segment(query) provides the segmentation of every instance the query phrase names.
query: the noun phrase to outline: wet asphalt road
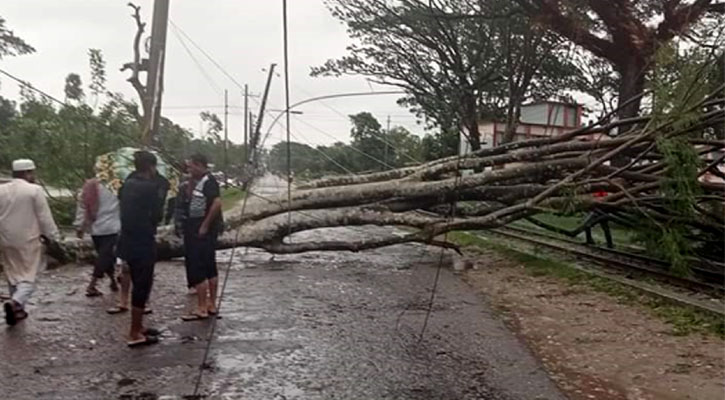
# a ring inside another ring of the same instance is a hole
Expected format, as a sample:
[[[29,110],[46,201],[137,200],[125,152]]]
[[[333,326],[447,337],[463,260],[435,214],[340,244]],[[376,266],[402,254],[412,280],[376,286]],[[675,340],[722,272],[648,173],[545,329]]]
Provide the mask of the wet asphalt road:
[[[217,399],[563,399],[525,346],[496,318],[480,296],[447,269],[442,270],[435,303],[424,338],[418,343],[440,251],[412,244],[356,254],[342,253],[316,253],[279,257],[255,250],[238,250],[231,267],[223,305],[199,393]],[[211,321],[183,322],[179,319],[192,300],[185,293],[183,263],[176,261],[157,264],[156,281],[151,301],[154,312],[148,319],[149,325],[163,329],[161,344],[141,349],[128,349],[124,342],[129,315],[111,316],[103,311],[114,302],[109,293],[100,298],[86,298],[83,291],[91,267],[67,267],[42,274],[28,320],[13,328],[0,328],[0,377],[4,399],[173,399],[193,395]],[[304,234],[309,241],[320,235],[361,234],[354,230]],[[217,253],[222,274],[229,264],[230,251]]]

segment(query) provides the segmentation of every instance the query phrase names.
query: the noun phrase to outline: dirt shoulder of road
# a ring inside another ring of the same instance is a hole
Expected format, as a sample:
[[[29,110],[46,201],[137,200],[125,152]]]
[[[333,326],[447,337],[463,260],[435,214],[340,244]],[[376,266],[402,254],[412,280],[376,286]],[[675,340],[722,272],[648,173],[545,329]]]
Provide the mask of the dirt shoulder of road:
[[[467,257],[473,261],[473,268],[462,275],[467,282],[478,289],[505,321],[529,346],[540,359],[554,381],[572,399],[633,399],[672,400],[677,399],[722,400],[725,396],[725,341],[719,336],[704,329],[694,329],[689,332],[683,331],[680,326],[666,322],[652,307],[642,305],[592,285],[584,280],[578,281],[543,272],[505,251],[478,247],[467,247]],[[709,322],[693,321],[693,324]]]

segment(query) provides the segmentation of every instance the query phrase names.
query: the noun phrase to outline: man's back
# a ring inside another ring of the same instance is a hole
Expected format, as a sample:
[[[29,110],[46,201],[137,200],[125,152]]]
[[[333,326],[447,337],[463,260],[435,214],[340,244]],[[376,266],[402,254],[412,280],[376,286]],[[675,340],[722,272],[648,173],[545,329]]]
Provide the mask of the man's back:
[[[14,179],[9,183],[0,185],[0,246],[7,247],[15,247],[24,245],[32,241],[37,241],[42,233],[53,237],[57,231],[40,186],[33,184],[21,179]]]
[[[136,253],[140,256],[147,255],[147,251],[153,251],[154,236],[161,212],[158,200],[159,187],[156,181],[133,175],[127,179],[119,193],[121,216],[121,241],[120,250],[122,257],[129,257]]]

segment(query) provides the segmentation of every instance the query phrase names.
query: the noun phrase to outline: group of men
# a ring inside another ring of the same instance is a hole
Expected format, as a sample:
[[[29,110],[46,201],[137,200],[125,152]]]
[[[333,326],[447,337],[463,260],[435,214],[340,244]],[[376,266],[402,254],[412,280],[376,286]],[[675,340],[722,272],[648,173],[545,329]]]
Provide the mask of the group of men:
[[[97,283],[107,275],[110,279],[110,287],[114,292],[120,289],[118,305],[107,310],[110,315],[131,311],[131,324],[127,344],[131,347],[157,343],[160,331],[143,325],[143,315],[149,311],[147,306],[153,283],[156,258],[156,229],[163,219],[169,182],[157,172],[157,158],[152,152],[139,151],[134,154],[134,172],[127,177],[116,196],[103,182],[96,178],[86,181],[79,196],[75,222],[77,236],[90,235],[97,253],[91,280],[85,294],[90,297],[102,295]],[[9,286],[10,298],[3,305],[6,323],[12,326],[28,317],[26,306],[35,288],[36,277],[44,262],[44,247],[60,239],[60,233],[54,221],[43,188],[35,183],[35,165],[32,160],[15,160],[12,165],[13,179],[8,183],[0,184],[0,258]],[[196,153],[187,162],[188,178],[180,184],[174,207],[175,231],[184,239],[187,286],[196,294],[197,304],[191,312],[181,317],[185,321],[195,321],[217,315],[217,270],[215,257],[216,241],[223,228],[222,210],[219,184],[209,171],[207,157]],[[116,277],[116,265],[120,265],[120,276]]]

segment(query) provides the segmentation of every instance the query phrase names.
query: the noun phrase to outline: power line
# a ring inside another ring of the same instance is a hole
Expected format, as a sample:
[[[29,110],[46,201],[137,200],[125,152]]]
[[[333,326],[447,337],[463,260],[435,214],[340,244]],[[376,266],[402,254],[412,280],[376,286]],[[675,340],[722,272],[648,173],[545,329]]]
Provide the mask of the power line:
[[[357,147],[351,146],[349,148],[358,153],[363,155],[385,167],[393,169],[394,167],[377,158],[376,157],[356,148]],[[326,132],[321,129],[310,124],[300,119],[296,118],[302,123],[319,132],[333,139],[338,140],[334,136]]]
[[[301,141],[305,144],[309,145],[312,149],[320,153],[324,157],[335,165],[341,169],[346,173],[355,175],[355,173],[341,164],[336,160],[331,157],[323,151],[317,146],[314,145],[306,139],[298,132],[297,135],[290,133],[291,137]],[[298,136],[301,137],[301,140],[296,137]]]
[[[38,93],[51,100],[64,106],[68,104],[64,101],[62,101],[47,93],[35,87],[30,83],[19,78],[13,75],[2,69],[0,69],[0,73],[14,80],[23,86],[28,88]]]
[[[179,27],[169,18],[169,23],[176,29],[198,50],[215,66],[228,78],[240,89],[243,90],[244,86],[241,84],[230,74],[212,57],[201,47],[192,39],[186,34],[184,30]]]
[[[174,35],[202,74],[207,80],[210,84],[217,92],[221,92],[221,89],[211,77],[195,56],[193,55],[191,51],[181,37],[176,26],[172,24],[173,31]]]

